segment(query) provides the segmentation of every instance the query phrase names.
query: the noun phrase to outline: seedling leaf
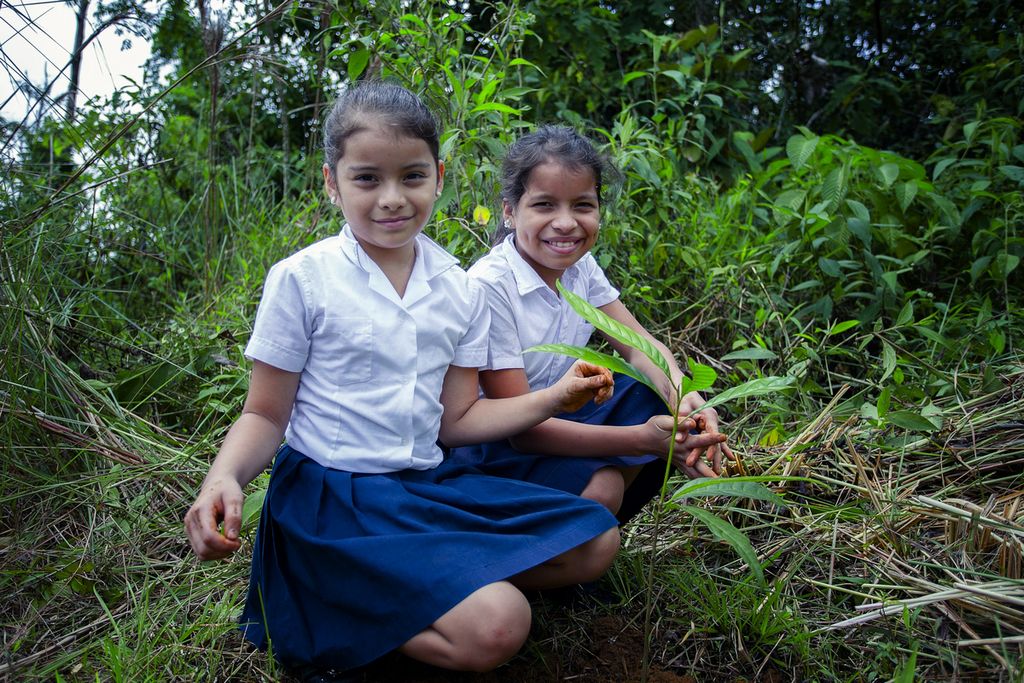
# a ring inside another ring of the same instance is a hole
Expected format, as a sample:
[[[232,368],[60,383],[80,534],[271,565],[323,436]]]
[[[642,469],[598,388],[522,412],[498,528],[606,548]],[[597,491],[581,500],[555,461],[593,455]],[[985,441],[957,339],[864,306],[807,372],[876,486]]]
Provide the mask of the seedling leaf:
[[[761,585],[765,583],[763,571],[754,549],[745,535],[728,522],[718,517],[713,513],[702,508],[686,504],[683,509],[705,524],[715,537],[728,543],[747,564]]]
[[[660,396],[658,390],[644,374],[631,364],[618,357],[607,354],[587,348],[564,344],[544,344],[528,348],[523,352],[544,352],[560,354],[579,359],[601,366],[618,373],[624,374],[648,386]]]
[[[671,372],[666,360],[650,342],[632,329],[615,320],[580,297],[566,289],[559,279],[556,283],[557,289],[575,311],[599,330],[620,342],[640,351],[645,355],[663,372],[666,377],[671,377]]]

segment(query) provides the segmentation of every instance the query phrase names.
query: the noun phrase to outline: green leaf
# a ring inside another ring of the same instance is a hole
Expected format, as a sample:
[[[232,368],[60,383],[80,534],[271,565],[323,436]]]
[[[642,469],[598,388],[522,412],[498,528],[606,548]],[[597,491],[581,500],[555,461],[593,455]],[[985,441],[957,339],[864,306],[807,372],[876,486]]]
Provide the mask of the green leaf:
[[[835,323],[830,329],[828,333],[829,336],[835,335],[845,331],[860,324],[860,320],[848,320],[839,323]]]
[[[763,571],[753,547],[745,535],[733,525],[717,516],[713,513],[700,507],[686,505],[681,508],[691,514],[705,525],[715,537],[728,543],[747,564],[759,583],[763,585],[765,581]]]
[[[975,260],[970,269],[971,280],[973,285],[977,281],[980,276],[985,272],[992,260],[992,256],[982,256]]]
[[[242,528],[248,528],[257,523],[261,513],[265,497],[267,492],[267,488],[261,488],[246,496],[243,503],[242,514]]]
[[[1024,185],[1024,167],[1013,165],[1002,165],[997,169],[1006,176],[1019,184]]]
[[[485,102],[474,107],[469,113],[474,113],[486,111],[497,111],[513,115],[520,115],[522,111],[505,104],[497,102]]]
[[[733,133],[733,145],[741,154],[747,162],[749,168],[756,174],[762,172],[762,166],[758,160],[754,151],[750,144],[742,132],[738,131]]]
[[[794,377],[769,376],[750,380],[744,383],[730,388],[710,398],[701,409],[717,406],[732,400],[779,392],[790,387],[795,381]]]
[[[880,380],[883,381],[889,377],[896,368],[898,359],[896,352],[893,346],[887,342],[883,342],[883,349],[882,353],[883,359],[883,375]]]
[[[899,167],[893,163],[887,163],[878,168],[878,172],[884,186],[889,189],[899,176]]]
[[[976,131],[981,122],[979,121],[973,121],[968,123],[963,126],[963,131],[965,139],[969,144],[973,139]]]
[[[732,352],[721,357],[721,361],[748,360],[773,360],[777,359],[777,354],[770,350],[760,347],[752,347]]]
[[[355,82],[366,68],[370,58],[370,50],[363,48],[352,53],[349,58],[347,66],[347,74],[350,81]]]
[[[904,410],[891,412],[885,417],[889,422],[897,426],[913,431],[917,431],[932,432],[938,429],[934,423],[926,417],[912,411]]]
[[[876,403],[877,417],[884,417],[888,412],[891,402],[892,387],[886,386],[880,393]]]
[[[822,196],[828,203],[831,208],[836,208],[847,191],[846,169],[841,166],[833,169],[825,178],[822,185]]]
[[[1004,251],[996,255],[991,271],[994,277],[999,280],[1005,281],[1013,270],[1017,268],[1021,259],[1017,256]]]
[[[671,371],[667,361],[648,339],[604,313],[579,296],[567,290],[558,279],[556,285],[559,292],[580,316],[592,324],[600,331],[622,343],[643,353],[657,367],[664,373],[665,377],[671,377]]]
[[[857,217],[849,217],[847,220],[847,229],[855,236],[859,238],[866,247],[870,247],[872,240],[871,226],[869,222]]]
[[[818,260],[818,265],[821,272],[830,277],[839,277],[841,274],[840,266],[836,260],[820,257]]]
[[[859,201],[852,199],[847,199],[845,203],[849,206],[855,217],[867,224],[870,224],[870,213],[866,206]]]
[[[919,325],[914,328],[923,336],[933,342],[942,346],[948,350],[954,350],[954,345],[948,338],[933,330],[923,325]]]
[[[943,173],[943,171],[951,165],[957,162],[957,158],[943,158],[937,163],[933,171],[932,178],[933,181],[937,180],[939,176]]]
[[[914,317],[914,309],[913,300],[908,300],[901,309],[895,322],[895,326],[903,326],[913,321]]]
[[[544,344],[531,347],[525,350],[524,353],[535,352],[544,352],[564,355],[586,361],[606,368],[615,372],[627,375],[651,388],[654,392],[660,396],[659,391],[644,374],[631,364],[618,357],[603,353],[589,348],[563,344]]]
[[[798,170],[806,163],[813,153],[818,142],[818,136],[809,137],[798,134],[790,137],[787,142],[786,147],[787,156],[795,169]]]
[[[896,186],[895,191],[901,210],[905,212],[917,194],[918,187],[916,181],[909,181]]]
[[[760,483],[761,478],[730,477],[726,478],[718,478],[702,477],[688,481],[678,488],[672,495],[668,502],[677,502],[687,499],[726,496],[760,500],[770,502],[781,507],[785,507],[785,501],[778,495]]]
[[[691,374],[689,386],[689,391],[702,391],[711,387],[717,378],[717,372],[709,366],[698,363],[692,359],[688,359],[688,364]]]
[[[622,85],[626,85],[633,80],[647,76],[647,72],[641,71],[633,71],[624,75],[622,79]]]

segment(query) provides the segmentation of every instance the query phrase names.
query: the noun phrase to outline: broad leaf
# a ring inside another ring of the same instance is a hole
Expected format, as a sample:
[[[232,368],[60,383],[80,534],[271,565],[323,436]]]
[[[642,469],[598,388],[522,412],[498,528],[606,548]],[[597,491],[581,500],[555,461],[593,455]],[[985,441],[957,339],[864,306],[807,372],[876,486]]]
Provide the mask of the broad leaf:
[[[660,392],[643,373],[631,364],[618,357],[587,348],[564,344],[544,344],[528,348],[523,352],[544,352],[564,355],[585,361],[631,377],[649,387],[660,396]]]
[[[759,583],[763,585],[765,581],[763,571],[753,547],[745,535],[730,523],[720,518],[713,513],[700,507],[686,505],[681,507],[703,523],[715,537],[728,543],[747,564]]]
[[[883,341],[883,375],[880,381],[883,381],[889,377],[896,368],[898,359],[896,352],[890,343]]]
[[[709,366],[698,363],[689,358],[688,363],[691,375],[690,387],[689,391],[702,391],[711,387],[717,378],[717,372]]]
[[[670,502],[676,502],[688,499],[724,496],[763,500],[772,503],[781,507],[785,507],[785,502],[780,496],[758,482],[762,478],[750,478],[740,477],[718,478],[703,477],[688,481],[678,488],[670,498]]]
[[[818,137],[808,137],[798,134],[790,137],[787,142],[786,147],[787,155],[795,170],[799,170],[804,165],[813,153],[818,141]]]
[[[744,349],[738,350],[722,356],[720,360],[724,361],[745,360],[773,360],[777,358],[777,354],[770,350],[760,347],[751,347]]]
[[[794,382],[796,378],[790,377],[771,376],[754,379],[728,389],[710,398],[701,409],[720,405],[732,400],[767,394],[776,393],[790,387]]]
[[[889,413],[886,418],[889,422],[900,427],[913,431],[933,432],[939,429],[931,420],[924,416],[911,411],[904,410]]]
[[[895,191],[901,209],[905,212],[917,194],[918,188],[916,181],[909,181],[896,186]]]
[[[246,496],[243,503],[242,516],[242,528],[248,528],[258,522],[262,509],[267,491],[267,488],[261,488]]]
[[[558,290],[573,309],[583,318],[594,325],[597,329],[620,342],[640,351],[650,359],[652,363],[664,373],[666,377],[671,377],[671,371],[666,360],[650,342],[647,338],[643,337],[634,330],[615,320],[563,286],[560,280],[555,283]]]
[[[845,331],[860,324],[860,320],[846,320],[848,321],[838,322],[833,325],[828,332],[829,336],[835,335]]]
[[[899,167],[893,163],[886,163],[877,169],[880,177],[885,187],[888,188],[896,181],[899,175]]]

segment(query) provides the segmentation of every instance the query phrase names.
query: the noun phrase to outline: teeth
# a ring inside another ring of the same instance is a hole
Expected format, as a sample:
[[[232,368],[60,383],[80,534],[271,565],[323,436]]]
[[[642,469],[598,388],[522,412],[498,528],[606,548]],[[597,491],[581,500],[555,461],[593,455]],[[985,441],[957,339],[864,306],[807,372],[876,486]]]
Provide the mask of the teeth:
[[[577,243],[574,241],[563,242],[553,241],[549,241],[549,244],[557,248],[568,248],[573,246]]]

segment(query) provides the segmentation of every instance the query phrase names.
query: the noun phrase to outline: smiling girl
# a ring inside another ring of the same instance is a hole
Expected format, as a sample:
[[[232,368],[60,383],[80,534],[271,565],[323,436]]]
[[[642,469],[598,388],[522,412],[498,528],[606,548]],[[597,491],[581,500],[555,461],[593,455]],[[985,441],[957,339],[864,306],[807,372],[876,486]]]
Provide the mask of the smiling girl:
[[[675,388],[684,374],[671,353],[634,318],[590,253],[600,231],[602,185],[615,171],[588,139],[567,127],[544,126],[512,143],[503,165],[501,198],[504,230],[497,233],[493,250],[471,267],[469,275],[484,286],[491,311],[490,348],[486,367],[479,374],[484,395],[491,398],[518,396],[551,386],[572,362],[568,357],[546,353],[522,353],[533,345],[556,343],[585,346],[594,329],[557,294],[556,281],[650,341],[667,360],[673,376],[668,379],[644,354],[609,337],[608,342],[658,387],[660,396],[628,377],[616,375],[615,395],[610,401],[557,416],[505,440],[454,450],[453,457],[491,473],[549,486],[601,502],[624,521],[637,512],[661,485],[663,468],[656,463],[668,457],[673,422],[662,399],[676,406]],[[731,456],[713,409],[700,411],[678,431],[674,463],[690,477],[719,475],[723,456]],[[680,412],[687,415],[705,402],[695,391],[682,397]]]

